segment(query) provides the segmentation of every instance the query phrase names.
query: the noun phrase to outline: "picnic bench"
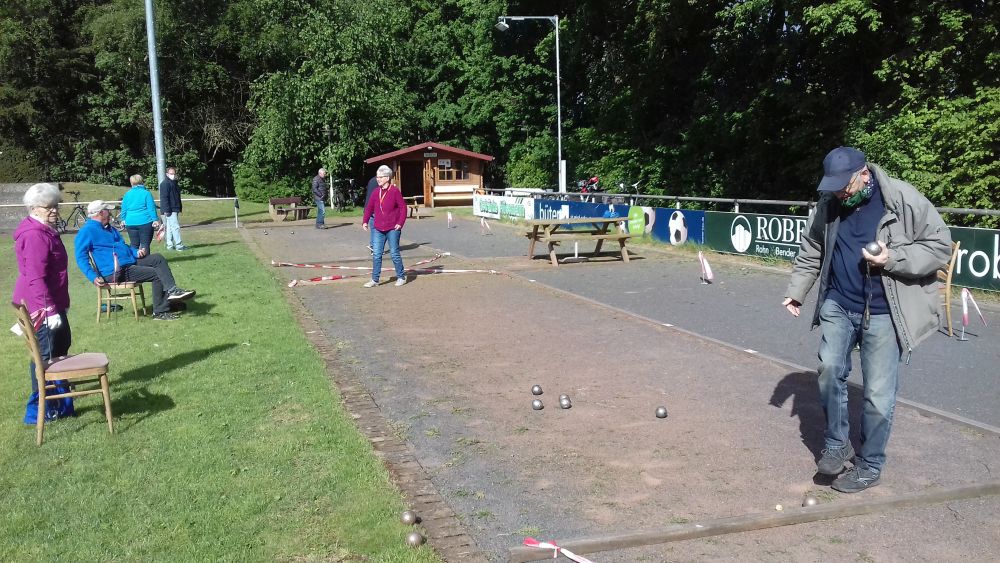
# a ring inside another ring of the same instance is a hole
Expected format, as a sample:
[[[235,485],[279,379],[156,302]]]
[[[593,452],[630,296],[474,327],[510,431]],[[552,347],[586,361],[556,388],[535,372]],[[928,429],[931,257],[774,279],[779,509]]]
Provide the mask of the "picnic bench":
[[[286,197],[284,198],[270,198],[268,210],[269,214],[273,221],[280,222],[285,220],[290,217],[293,220],[307,219],[312,205],[304,204],[301,197]]]
[[[563,242],[596,241],[596,246],[591,256],[598,256],[605,240],[614,240],[619,243],[622,260],[627,263],[629,258],[625,242],[634,235],[626,232],[608,231],[611,225],[623,225],[628,222],[628,217],[616,217],[612,218],[598,217],[589,218],[555,219],[537,219],[524,221],[529,228],[524,234],[529,240],[528,259],[534,259],[534,250],[537,242],[547,243],[549,256],[553,265],[558,266],[558,259],[555,252],[555,247]]]
[[[415,217],[420,220],[419,208],[422,204],[423,196],[409,196],[403,198],[406,203],[408,208],[408,212],[407,217]]]

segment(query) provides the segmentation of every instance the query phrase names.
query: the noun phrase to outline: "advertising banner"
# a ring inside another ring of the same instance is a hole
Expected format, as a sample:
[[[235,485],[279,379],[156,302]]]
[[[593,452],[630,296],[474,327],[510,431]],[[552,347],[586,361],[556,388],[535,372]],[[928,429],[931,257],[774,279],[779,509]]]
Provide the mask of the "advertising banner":
[[[961,243],[958,257],[953,275],[952,284],[960,286],[1000,291],[1000,230],[959,227],[950,227],[953,241]]]
[[[768,258],[791,260],[797,253],[808,218],[799,216],[719,212],[705,212],[705,244],[711,248],[723,252]]]
[[[534,219],[535,201],[529,197],[512,197],[475,194],[473,198],[473,211],[475,216],[497,219],[513,219],[517,220]]]
[[[536,204],[536,217],[550,219],[623,216],[628,218],[628,232],[641,236],[646,235],[658,241],[678,246],[687,242],[704,244],[704,232],[705,212],[698,210],[680,210],[669,208],[662,208],[566,201],[537,199]]]

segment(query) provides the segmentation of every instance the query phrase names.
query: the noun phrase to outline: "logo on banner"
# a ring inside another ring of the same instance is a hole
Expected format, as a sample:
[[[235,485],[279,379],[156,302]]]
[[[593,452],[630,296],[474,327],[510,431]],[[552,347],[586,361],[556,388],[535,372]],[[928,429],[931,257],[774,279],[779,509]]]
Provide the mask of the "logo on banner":
[[[668,227],[671,245],[681,245],[687,241],[688,231],[687,223],[684,214],[679,210],[675,210],[671,215],[668,222]]]
[[[750,222],[746,217],[739,215],[732,221],[730,234],[732,247],[738,252],[742,253],[746,252],[749,248],[752,242],[752,228]]]

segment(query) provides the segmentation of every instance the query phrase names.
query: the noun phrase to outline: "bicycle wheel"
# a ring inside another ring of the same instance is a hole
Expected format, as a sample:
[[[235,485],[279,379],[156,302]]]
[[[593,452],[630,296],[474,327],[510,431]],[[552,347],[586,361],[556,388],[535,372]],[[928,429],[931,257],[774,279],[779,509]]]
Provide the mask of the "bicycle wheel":
[[[68,222],[68,223],[78,230],[86,223],[86,219],[85,214],[78,209],[75,209],[73,215],[72,213]]]

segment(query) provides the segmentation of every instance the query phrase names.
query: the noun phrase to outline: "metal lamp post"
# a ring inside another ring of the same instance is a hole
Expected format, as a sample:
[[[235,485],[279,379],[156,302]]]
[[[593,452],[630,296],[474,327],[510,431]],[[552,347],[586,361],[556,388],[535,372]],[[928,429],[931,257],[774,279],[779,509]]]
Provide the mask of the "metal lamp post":
[[[552,23],[555,28],[556,81],[557,105],[557,167],[559,179],[559,193],[566,193],[566,164],[562,157],[561,130],[561,96],[559,46],[559,16],[500,16],[495,27],[498,31],[505,32],[510,28],[508,21],[539,20],[546,20]]]
[[[157,168],[157,186],[165,180],[165,154],[163,142],[162,121],[160,105],[160,94],[159,89],[153,7],[152,0],[145,0],[145,5],[148,53],[149,59],[152,106],[154,126],[154,137]]]

